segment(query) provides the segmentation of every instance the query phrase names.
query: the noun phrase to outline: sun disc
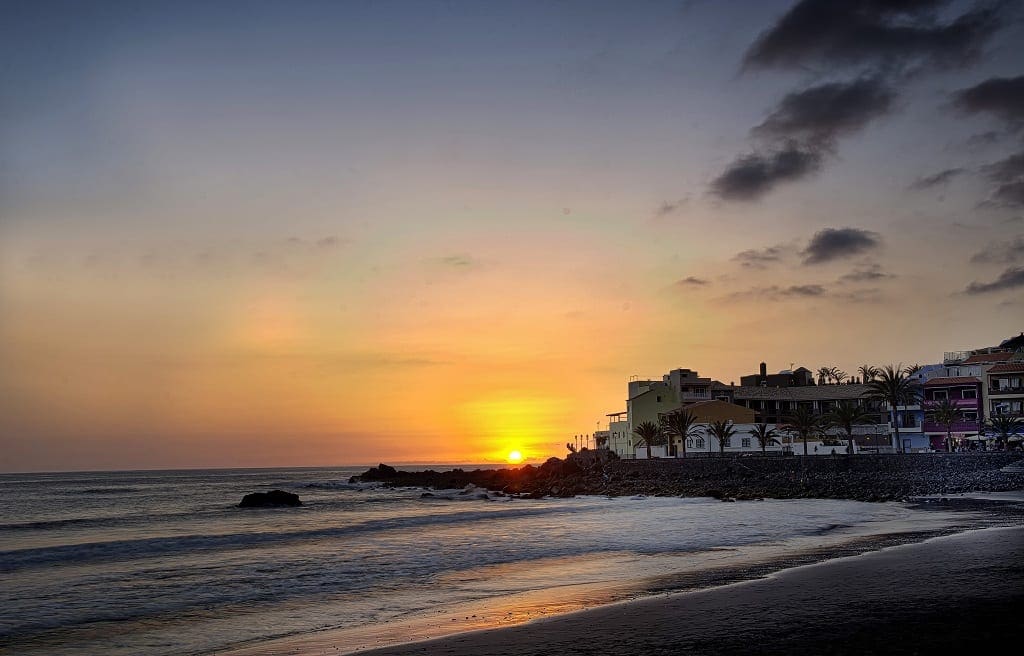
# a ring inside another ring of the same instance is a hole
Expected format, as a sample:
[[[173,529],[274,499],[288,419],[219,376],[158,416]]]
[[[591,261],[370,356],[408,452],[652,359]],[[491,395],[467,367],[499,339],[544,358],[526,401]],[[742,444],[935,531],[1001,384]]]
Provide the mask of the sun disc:
[[[507,459],[509,463],[516,464],[522,462],[523,458],[521,452],[517,450],[514,450],[508,453]]]

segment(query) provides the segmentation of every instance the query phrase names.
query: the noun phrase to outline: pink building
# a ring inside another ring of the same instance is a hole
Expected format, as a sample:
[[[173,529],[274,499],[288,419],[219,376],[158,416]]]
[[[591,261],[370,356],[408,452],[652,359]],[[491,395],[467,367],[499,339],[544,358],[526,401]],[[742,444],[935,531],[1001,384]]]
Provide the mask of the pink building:
[[[953,440],[961,440],[978,436],[983,418],[982,409],[982,380],[973,376],[931,378],[924,385],[924,395],[922,406],[926,413],[922,431],[928,436],[932,448],[936,450],[944,450],[948,427],[932,420],[927,411],[938,403],[947,398],[961,411],[960,419],[949,427]]]

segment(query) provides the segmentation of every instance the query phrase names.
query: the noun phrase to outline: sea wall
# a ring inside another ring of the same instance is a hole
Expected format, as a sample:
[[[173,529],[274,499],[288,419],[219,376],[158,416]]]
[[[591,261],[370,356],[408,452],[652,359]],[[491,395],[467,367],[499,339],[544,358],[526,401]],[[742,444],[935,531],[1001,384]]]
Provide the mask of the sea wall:
[[[1000,468],[1024,458],[1022,452],[1006,453],[802,456],[777,457],[745,456],[708,457],[684,459],[594,461],[575,457],[563,461],[553,457],[545,465],[495,470],[403,472],[383,465],[353,479],[364,481],[379,481],[394,485],[457,488],[470,484],[511,494],[533,496],[571,496],[579,494],[681,496],[711,496],[728,499],[783,498],[838,498],[871,501],[903,500],[914,496],[982,491],[1024,490],[1024,473],[1001,472]]]

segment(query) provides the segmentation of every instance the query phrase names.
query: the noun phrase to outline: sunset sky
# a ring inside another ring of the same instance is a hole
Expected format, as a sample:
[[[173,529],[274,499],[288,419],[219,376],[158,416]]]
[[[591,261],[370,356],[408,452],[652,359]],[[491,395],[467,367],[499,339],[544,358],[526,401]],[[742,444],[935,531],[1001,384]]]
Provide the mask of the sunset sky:
[[[624,410],[628,376],[657,376],[680,365],[729,383],[767,361],[769,369],[940,361],[944,352],[993,345],[1024,330],[1024,18],[1020,2],[899,1],[903,11],[880,10],[878,1],[623,2],[60,2],[7,0],[0,29],[0,471],[501,461],[512,448],[535,460],[561,454],[574,434],[594,431],[606,413]]]

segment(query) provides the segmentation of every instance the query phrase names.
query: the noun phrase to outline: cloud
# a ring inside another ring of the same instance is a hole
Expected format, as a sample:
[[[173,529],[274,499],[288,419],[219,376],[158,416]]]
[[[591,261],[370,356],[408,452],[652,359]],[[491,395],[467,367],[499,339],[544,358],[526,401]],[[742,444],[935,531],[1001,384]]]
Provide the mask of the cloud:
[[[471,256],[463,254],[454,254],[448,256],[442,257],[437,260],[438,263],[446,267],[457,269],[463,269],[472,267],[477,263]]]
[[[972,114],[983,113],[991,114],[1008,124],[1013,129],[1024,127],[1024,75],[1011,78],[991,78],[972,87],[960,90],[953,95],[953,105],[964,112]]]
[[[888,113],[891,109],[896,94],[878,79],[865,78],[849,82],[835,82],[812,87],[787,94],[765,121],[753,130],[753,134],[783,140],[795,140],[808,146],[823,148],[831,147],[839,136],[859,131],[873,119]]]
[[[870,64],[890,67],[914,64],[931,67],[961,66],[976,59],[988,39],[1001,25],[1000,6],[983,7],[961,14],[951,21],[940,23],[935,20],[934,15],[947,4],[947,0],[801,0],[770,28],[762,33],[747,51],[742,65],[745,69],[768,68],[803,69],[809,67],[829,68]]]
[[[961,168],[950,168],[931,175],[919,178],[908,187],[912,190],[926,190],[937,186],[941,186],[946,184],[955,177],[965,173],[967,169]]]
[[[895,277],[894,275],[884,272],[879,264],[875,263],[866,263],[857,267],[851,272],[840,277],[840,282],[850,282],[854,283],[865,282],[871,282]]]
[[[989,245],[973,255],[970,261],[973,263],[985,263],[1012,264],[1020,261],[1024,261],[1024,236],[1019,236],[1007,242],[996,242]]]
[[[992,34],[1002,26],[1001,4],[971,10],[943,23],[936,18],[949,0],[800,0],[751,45],[744,57],[743,70],[772,68],[827,71],[833,74],[851,72],[861,77],[843,82],[831,82],[789,93],[752,133],[770,140],[767,147],[733,161],[712,183],[712,192],[726,200],[756,200],[781,183],[802,180],[819,169],[825,158],[835,150],[837,138],[860,132],[873,120],[892,112],[897,98],[896,84],[904,85],[910,73],[964,65],[976,59]]]
[[[673,202],[664,201],[655,211],[655,216],[661,218],[672,214],[682,207],[687,202],[685,198],[684,199]]]
[[[1024,178],[1016,181],[999,185],[993,192],[992,200],[998,205],[1013,207],[1024,206]]]
[[[1024,267],[1010,267],[1003,272],[996,280],[986,283],[977,282],[977,281],[971,283],[965,288],[964,293],[972,295],[982,294],[1001,291],[1020,287],[1024,287]]]
[[[790,286],[779,291],[779,294],[783,296],[792,296],[813,297],[825,295],[826,290],[822,285],[814,284],[806,284],[804,285],[796,285]]]
[[[699,278],[692,276],[688,276],[675,282],[676,286],[681,287],[705,286],[711,283],[708,280]]]
[[[786,250],[780,245],[758,249],[751,249],[745,250],[735,255],[732,259],[740,263],[742,267],[762,269],[781,260]]]
[[[815,233],[802,253],[804,265],[819,264],[864,253],[876,248],[881,244],[880,236],[875,232],[854,228],[826,228]]]
[[[812,150],[805,150],[794,144],[790,144],[782,149],[765,154],[755,153],[737,159],[719,176],[712,183],[712,189],[715,194],[726,200],[752,201],[764,195],[780,183],[802,179],[816,172],[821,167],[822,155]]]
[[[983,170],[987,177],[992,180],[998,182],[1009,182],[1024,177],[1024,152],[1021,152],[994,163],[984,166]]]

